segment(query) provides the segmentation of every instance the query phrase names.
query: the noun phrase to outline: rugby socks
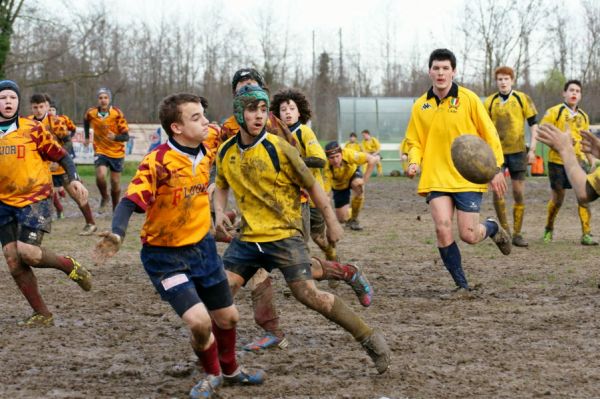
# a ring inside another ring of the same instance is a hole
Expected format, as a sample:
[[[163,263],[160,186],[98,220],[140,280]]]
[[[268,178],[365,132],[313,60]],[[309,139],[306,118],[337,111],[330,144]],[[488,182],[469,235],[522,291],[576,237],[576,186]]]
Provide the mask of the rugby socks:
[[[591,232],[591,212],[589,208],[590,207],[578,205],[578,212],[581,223],[582,230],[582,234],[590,234]]]
[[[521,232],[523,221],[525,206],[524,204],[520,203],[515,203],[513,207],[514,230],[514,235],[519,235]]]
[[[376,165],[377,170],[377,174],[380,175],[384,174],[383,173],[383,169],[381,161],[380,163],[379,161]]]
[[[506,231],[510,231],[509,228],[506,210],[506,206],[505,199],[503,198],[494,198],[493,202],[497,217],[500,224]]]
[[[554,223],[557,215],[560,208],[561,207],[556,204],[555,204],[553,200],[548,201],[547,210],[547,217],[546,230],[553,230]]]
[[[359,195],[361,196],[356,196],[352,199],[351,204],[351,219],[357,220],[355,219],[357,219],[361,209],[362,209],[364,202],[364,195]]]
[[[41,250],[42,256],[39,265],[33,265],[31,266],[42,268],[53,268],[58,269],[68,274],[73,270],[74,265],[72,260],[63,256],[57,255],[52,251],[42,247]]]
[[[120,195],[121,191],[120,189],[114,190],[111,189],[111,194],[112,206],[113,212],[116,207],[120,199]]]
[[[203,368],[206,374],[213,375],[217,376],[221,374],[221,368],[219,362],[219,358],[217,340],[216,342],[216,338],[211,345],[205,350],[201,351],[194,348],[194,351],[198,357],[199,361]]]
[[[334,294],[334,302],[332,308],[328,314],[322,314],[327,318],[343,328],[351,334],[357,342],[362,342],[373,333],[373,329],[368,326],[361,318],[338,297]]]
[[[327,260],[333,260],[333,261],[337,260],[337,252],[335,247],[331,245],[328,245],[327,248],[323,249],[323,251]]]
[[[51,314],[44,302],[39,291],[37,280],[31,268],[27,265],[23,265],[24,270],[17,274],[13,274],[12,276],[19,289],[35,312],[46,316]]]
[[[78,206],[86,222],[86,224],[90,224],[95,225],[95,221],[90,207],[89,202],[82,206]]]
[[[64,209],[60,200],[59,196],[57,192],[54,192],[53,195],[53,204],[57,212],[57,215],[63,212]]]
[[[485,220],[483,224],[485,228],[485,238],[493,236],[498,232],[499,228],[499,227],[498,223],[492,220]]]
[[[455,283],[459,287],[468,289],[468,284],[462,268],[462,261],[460,251],[455,241],[452,244],[446,247],[439,247],[438,249],[441,257],[445,266],[451,275]],[[487,232],[487,226],[486,229]]]
[[[212,331],[216,339],[218,350],[219,363],[224,374],[228,375],[232,375],[236,373],[238,369],[238,365],[236,359],[235,345],[236,343],[236,331],[235,327],[231,329],[221,329],[213,320],[212,325]]]
[[[337,280],[350,281],[352,277],[355,273],[357,269],[353,266],[348,264],[342,264],[336,261],[324,260],[316,258],[312,258],[317,260],[320,264],[322,268],[323,272],[322,278],[317,280]]]
[[[269,276],[263,281],[256,285],[256,287],[252,290],[251,295],[254,313],[255,322],[266,331],[280,338],[284,338],[284,333],[279,327],[279,317],[275,305],[273,296],[274,296],[271,277]]]

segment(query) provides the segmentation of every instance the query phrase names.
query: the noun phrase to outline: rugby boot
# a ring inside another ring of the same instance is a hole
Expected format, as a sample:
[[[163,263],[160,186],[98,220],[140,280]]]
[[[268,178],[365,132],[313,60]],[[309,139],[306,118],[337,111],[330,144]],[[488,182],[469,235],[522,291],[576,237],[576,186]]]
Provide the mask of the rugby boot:
[[[53,315],[44,315],[37,313],[33,313],[31,316],[21,321],[17,322],[17,325],[21,327],[29,327],[33,328],[38,327],[48,327],[54,325],[54,320]]]
[[[65,217],[64,212],[57,212],[56,219],[58,220],[65,219]]]
[[[358,220],[351,218],[353,219],[349,219],[346,223],[346,226],[352,230],[356,231],[360,231],[363,230],[363,227],[361,227],[358,221]]]
[[[266,373],[262,370],[258,370],[254,372],[250,372],[243,367],[240,367],[238,372],[232,376],[223,375],[225,385],[261,385],[264,381],[266,377]]]
[[[588,233],[589,234],[583,234],[581,238],[581,244],[585,246],[596,246],[599,244],[598,241],[594,240],[592,235]]]
[[[100,204],[98,212],[101,213],[103,213],[107,211],[108,204],[109,202],[109,198],[102,198]]]
[[[500,224],[496,219],[492,217],[488,217],[485,221],[490,221],[497,224],[498,230],[494,235],[490,236],[492,240],[497,246],[501,252],[501,253],[505,255],[509,255],[511,251],[512,247],[511,238],[509,234]]]
[[[85,291],[90,291],[92,287],[91,274],[87,269],[80,265],[80,263],[73,258],[69,256],[64,257],[72,261],[73,265],[73,269],[69,274],[69,278],[74,281]]]
[[[544,232],[543,238],[543,242],[546,244],[548,244],[552,242],[553,238],[553,230],[549,229],[546,228]]]
[[[216,393],[216,389],[223,384],[223,376],[221,375],[217,376],[213,375],[207,375],[205,379],[201,381],[192,388],[189,395],[191,399],[199,399],[210,398],[215,397]]]
[[[512,239],[512,245],[519,247],[528,247],[528,243],[523,237],[521,234],[515,234]]]
[[[257,351],[273,348],[285,349],[288,345],[288,340],[284,337],[280,338],[271,333],[267,332],[263,337],[242,347],[245,351],[259,352]]]
[[[89,236],[93,234],[93,233],[97,231],[97,226],[93,224],[88,224],[90,223],[86,224],[82,230],[79,234],[81,236]]]
[[[361,342],[361,344],[371,359],[372,359],[379,374],[383,374],[388,370],[390,363],[391,351],[384,337],[381,333],[374,331],[371,335]]]

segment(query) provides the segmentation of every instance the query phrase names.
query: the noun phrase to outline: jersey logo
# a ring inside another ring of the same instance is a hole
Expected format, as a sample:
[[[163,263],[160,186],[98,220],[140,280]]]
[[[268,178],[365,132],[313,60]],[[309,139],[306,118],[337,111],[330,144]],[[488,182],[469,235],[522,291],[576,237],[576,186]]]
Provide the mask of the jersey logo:
[[[460,104],[459,98],[457,97],[453,97],[455,98],[450,99],[449,104],[449,112],[454,113],[456,113]]]
[[[421,108],[421,110],[426,110],[432,108],[431,104],[427,103],[424,103]]]

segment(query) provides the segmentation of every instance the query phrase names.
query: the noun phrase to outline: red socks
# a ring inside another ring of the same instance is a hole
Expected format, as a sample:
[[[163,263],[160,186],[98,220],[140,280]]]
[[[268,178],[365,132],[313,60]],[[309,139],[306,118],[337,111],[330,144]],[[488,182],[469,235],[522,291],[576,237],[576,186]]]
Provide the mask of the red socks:
[[[208,374],[217,376],[221,374],[221,370],[219,362],[218,350],[217,341],[215,340],[209,348],[203,351],[194,350],[197,355],[202,366],[205,372]]]
[[[235,347],[236,341],[236,329],[234,328],[226,330],[218,327],[214,321],[212,323],[212,331],[216,339],[217,347],[218,347],[219,361],[221,368],[224,374],[231,375],[235,373],[239,368],[236,359]]]

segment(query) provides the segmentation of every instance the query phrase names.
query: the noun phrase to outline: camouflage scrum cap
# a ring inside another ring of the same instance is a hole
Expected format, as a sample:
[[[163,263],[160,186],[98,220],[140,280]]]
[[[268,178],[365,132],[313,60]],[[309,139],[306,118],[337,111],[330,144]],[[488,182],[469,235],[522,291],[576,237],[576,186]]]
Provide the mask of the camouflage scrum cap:
[[[269,106],[269,96],[262,88],[256,85],[248,85],[242,87],[236,94],[233,101],[233,110],[236,120],[240,126],[244,126],[244,109],[251,104],[260,101],[265,101],[267,109]]]

